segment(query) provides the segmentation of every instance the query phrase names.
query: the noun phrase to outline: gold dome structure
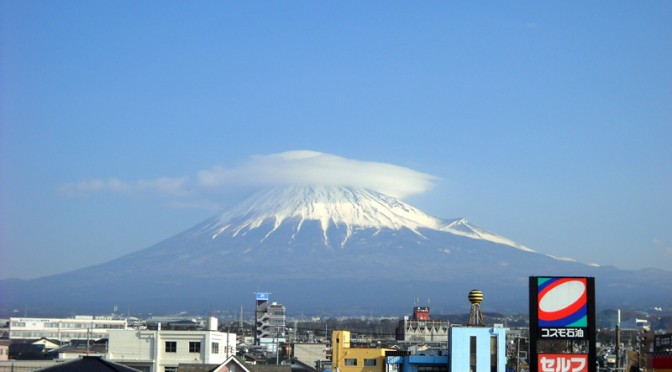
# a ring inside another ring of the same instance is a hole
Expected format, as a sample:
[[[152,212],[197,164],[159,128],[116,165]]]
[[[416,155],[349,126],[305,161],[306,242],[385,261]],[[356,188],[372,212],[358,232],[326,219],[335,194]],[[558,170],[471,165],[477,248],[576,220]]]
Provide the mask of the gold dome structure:
[[[480,308],[480,304],[484,298],[483,293],[477,289],[469,291],[468,298],[471,304],[471,307],[467,324],[467,326],[478,326],[482,327],[486,325],[485,324],[483,319],[483,315]]]
[[[483,300],[483,294],[480,290],[474,289],[475,290],[470,291],[468,297],[469,301],[473,304],[480,304]]]

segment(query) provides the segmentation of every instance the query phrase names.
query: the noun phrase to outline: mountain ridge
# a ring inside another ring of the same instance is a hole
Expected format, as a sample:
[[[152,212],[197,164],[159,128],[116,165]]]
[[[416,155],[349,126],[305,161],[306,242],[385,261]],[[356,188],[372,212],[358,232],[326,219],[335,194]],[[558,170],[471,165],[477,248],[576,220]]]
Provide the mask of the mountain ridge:
[[[156,307],[178,310],[211,306],[233,306],[252,301],[250,294],[256,291],[270,291],[287,306],[310,311],[343,311],[364,306],[381,311],[405,311],[411,298],[431,297],[435,306],[458,310],[468,306],[466,295],[473,288],[480,288],[486,295],[485,308],[507,312],[527,312],[528,276],[595,276],[598,289],[598,306],[672,306],[672,271],[631,271],[608,267],[597,267],[540,253],[499,235],[483,230],[460,218],[450,220],[433,217],[399,200],[368,190],[319,186],[311,188],[286,187],[261,191],[222,213],[149,247],[104,263],[62,274],[25,281],[0,281],[3,297],[0,312],[22,307],[68,309],[86,307],[93,309],[110,308],[116,304],[125,304],[144,311],[157,311]]]
[[[406,203],[378,192],[361,188],[326,186],[291,186],[264,189],[247,198],[220,215],[215,227],[210,228],[213,232],[213,239],[226,232],[231,232],[234,236],[243,230],[259,228],[267,220],[274,220],[274,227],[278,228],[283,221],[298,218],[297,234],[305,220],[320,220],[325,241],[330,222],[337,226],[344,225],[347,232],[346,239],[340,243],[342,247],[355,228],[388,228],[394,230],[406,228],[419,234],[418,229],[422,228],[443,231],[472,238],[492,241],[530,252],[535,251],[521,244],[471,225],[465,218],[443,219],[431,216]],[[242,217],[244,221],[233,227],[231,222]],[[273,234],[273,229],[267,234]]]

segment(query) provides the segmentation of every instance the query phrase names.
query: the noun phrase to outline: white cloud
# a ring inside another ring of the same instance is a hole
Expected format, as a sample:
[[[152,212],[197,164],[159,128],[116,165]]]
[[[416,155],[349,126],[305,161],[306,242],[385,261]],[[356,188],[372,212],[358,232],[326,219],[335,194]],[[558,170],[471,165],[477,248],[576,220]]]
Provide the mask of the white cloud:
[[[216,167],[198,172],[193,180],[189,177],[171,178],[165,177],[149,180],[142,180],[130,182],[116,178],[87,180],[63,185],[59,191],[70,196],[86,196],[100,192],[110,192],[126,194],[150,193],[171,196],[179,196],[183,199],[169,204],[183,207],[191,205],[214,205],[202,202],[204,195],[214,191],[228,191],[243,188],[306,184],[356,187],[370,189],[398,198],[425,192],[432,188],[436,178],[428,174],[388,163],[361,161],[313,151],[291,151],[283,153],[253,157],[242,165],[232,168]],[[198,202],[184,201],[185,198],[200,198]]]
[[[141,180],[133,182],[126,182],[114,177],[106,179],[95,179],[82,181],[75,183],[64,184],[59,189],[60,192],[69,196],[88,196],[94,193],[103,192],[110,192],[126,194],[130,193],[147,192],[176,195],[184,192],[184,188],[188,181],[188,177],[176,178],[170,178],[164,177],[152,180]]]
[[[256,187],[301,184],[311,184],[358,187],[375,190],[394,197],[401,198],[411,195],[425,192],[433,187],[435,177],[408,168],[386,163],[362,161],[311,151],[291,151],[282,153],[264,156],[255,156],[249,161],[236,168],[228,169],[218,167],[198,172],[197,178],[199,185],[209,188],[225,187],[235,185]]]

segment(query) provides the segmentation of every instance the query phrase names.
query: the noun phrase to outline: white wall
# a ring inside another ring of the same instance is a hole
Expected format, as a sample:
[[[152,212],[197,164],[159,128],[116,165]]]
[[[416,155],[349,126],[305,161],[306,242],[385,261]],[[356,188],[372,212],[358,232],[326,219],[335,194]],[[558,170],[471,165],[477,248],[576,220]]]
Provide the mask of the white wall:
[[[127,329],[127,324],[126,320],[117,320],[99,319],[89,316],[84,319],[80,316],[76,318],[10,318],[10,339],[36,339],[43,338],[54,339],[62,341],[69,341],[72,339],[85,339],[89,338],[93,340],[107,337],[108,330],[113,329]]]
[[[154,366],[153,371],[162,371],[164,366],[176,366],[180,363],[220,364],[226,360],[228,356],[235,354],[236,346],[236,334],[211,331],[181,331],[163,330],[159,331],[149,330],[110,330],[109,335],[109,341],[107,359],[117,362],[151,362]],[[189,342],[200,342],[200,352],[189,352]],[[165,352],[166,342],[176,342],[176,352]],[[218,345],[217,353],[213,352],[213,342]]]

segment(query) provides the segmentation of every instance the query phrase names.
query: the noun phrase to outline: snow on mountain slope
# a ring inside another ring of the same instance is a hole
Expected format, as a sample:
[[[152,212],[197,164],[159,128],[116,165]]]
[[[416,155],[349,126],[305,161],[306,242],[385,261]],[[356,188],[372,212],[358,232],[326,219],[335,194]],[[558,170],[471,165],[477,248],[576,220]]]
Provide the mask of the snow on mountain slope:
[[[476,239],[480,239],[510,246],[528,252],[535,252],[535,251],[527,247],[516,242],[496,234],[491,233],[469,224],[466,219],[458,219],[439,229],[439,230]]]
[[[298,220],[297,234],[305,221],[319,221],[325,240],[330,223],[345,229],[347,235],[342,245],[355,229],[362,229],[366,228],[381,229],[385,228],[397,230],[405,227],[419,234],[418,227],[437,229],[441,226],[441,221],[409,205],[395,199],[376,192],[357,188],[326,186],[290,186],[273,188],[260,191],[223,213],[220,217],[212,236],[213,239],[223,233],[228,232],[235,236],[244,230],[259,228],[264,222],[273,221],[274,227],[267,235],[271,234],[286,220]],[[234,225],[230,224],[234,221],[243,221]]]
[[[261,190],[220,215],[216,222],[206,227],[213,240],[222,234],[229,234],[234,237],[242,232],[259,228],[264,224],[271,222],[274,227],[266,233],[267,237],[279,228],[283,223],[290,220],[297,225],[295,233],[299,233],[304,222],[309,221],[319,221],[325,243],[327,242],[327,232],[331,224],[344,229],[345,235],[340,244],[345,245],[355,229],[398,230],[406,228],[422,237],[421,229],[437,230],[475,239],[490,241],[530,252],[534,251],[522,245],[498,235],[487,232],[469,224],[465,219],[445,220],[430,216],[418,209],[396,199],[374,191],[359,188],[328,186],[288,186]]]

